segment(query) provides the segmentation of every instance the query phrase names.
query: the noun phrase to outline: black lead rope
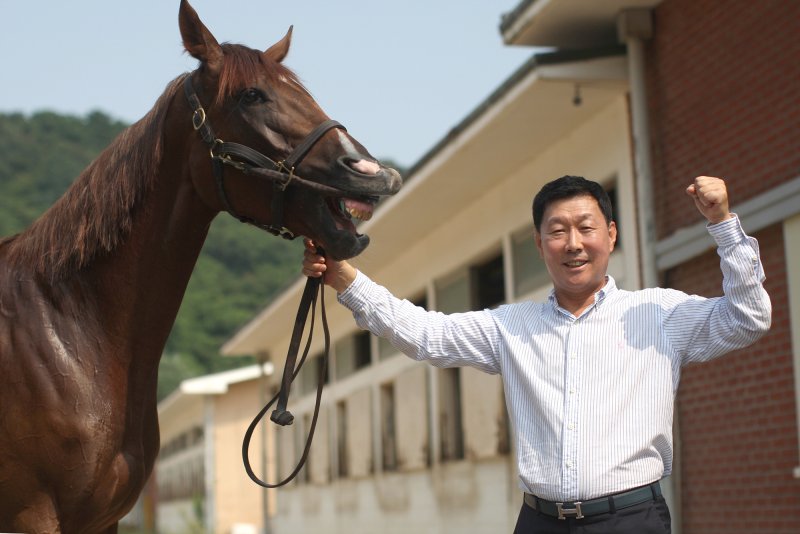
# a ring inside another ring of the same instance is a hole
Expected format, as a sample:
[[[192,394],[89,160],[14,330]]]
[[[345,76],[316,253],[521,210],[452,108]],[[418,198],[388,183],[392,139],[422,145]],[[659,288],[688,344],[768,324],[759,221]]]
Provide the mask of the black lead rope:
[[[318,418],[321,402],[321,397],[324,384],[330,345],[330,337],[324,303],[324,286],[321,282],[321,278],[313,278],[309,277],[306,282],[295,322],[284,368],[280,390],[262,409],[255,417],[246,431],[242,446],[242,456],[245,469],[248,475],[253,482],[265,488],[278,488],[292,481],[305,464],[309,453]],[[288,397],[293,380],[295,379],[307,358],[314,329],[316,304],[319,295],[324,336],[324,346],[323,362],[320,370],[314,410],[303,453],[296,467],[284,480],[271,484],[259,478],[252,469],[249,458],[250,442],[255,429],[268,411],[277,401],[278,405],[270,417],[272,421],[283,426],[293,424],[294,417],[287,409]],[[300,362],[296,363],[298,353],[309,311],[311,316],[310,326],[307,340]]]

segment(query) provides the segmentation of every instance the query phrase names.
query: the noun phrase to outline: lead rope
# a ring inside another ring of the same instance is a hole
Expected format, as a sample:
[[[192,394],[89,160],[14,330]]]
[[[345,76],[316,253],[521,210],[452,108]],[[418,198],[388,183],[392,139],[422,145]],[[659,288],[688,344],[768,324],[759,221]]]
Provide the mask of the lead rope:
[[[245,469],[248,475],[253,482],[264,488],[277,488],[285,485],[295,478],[307,460],[316,426],[321,403],[321,397],[326,375],[330,344],[330,336],[324,302],[324,285],[321,278],[308,277],[298,310],[285,364],[280,390],[262,409],[255,417],[246,431],[242,446],[242,456]],[[249,458],[250,442],[254,431],[270,407],[278,400],[278,405],[269,418],[277,424],[284,426],[292,424],[294,417],[286,408],[291,384],[295,379],[307,358],[314,329],[316,305],[318,296],[321,304],[321,317],[324,335],[324,345],[323,362],[320,370],[314,410],[308,435],[302,455],[295,469],[282,481],[271,484],[259,478],[252,469]],[[295,364],[309,311],[311,315],[309,333],[303,353],[299,363]],[[323,253],[319,248],[318,252]]]

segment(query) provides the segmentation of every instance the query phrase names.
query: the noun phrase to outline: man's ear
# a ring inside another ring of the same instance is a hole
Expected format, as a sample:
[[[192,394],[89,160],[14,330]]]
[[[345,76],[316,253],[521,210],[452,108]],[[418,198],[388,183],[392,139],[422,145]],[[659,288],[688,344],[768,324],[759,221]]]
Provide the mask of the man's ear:
[[[542,247],[541,235],[538,231],[534,230],[534,239],[536,247],[539,253],[540,258],[544,258]]]
[[[611,244],[610,252],[611,251],[613,251],[616,243],[617,237],[617,229],[616,225],[614,221],[611,221],[608,228],[609,228],[609,233]]]

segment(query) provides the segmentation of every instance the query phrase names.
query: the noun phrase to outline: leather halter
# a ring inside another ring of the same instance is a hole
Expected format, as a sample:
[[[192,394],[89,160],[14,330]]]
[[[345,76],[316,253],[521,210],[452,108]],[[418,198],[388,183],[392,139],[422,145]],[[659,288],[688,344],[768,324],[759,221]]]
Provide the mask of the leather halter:
[[[344,193],[336,188],[301,178],[295,174],[295,170],[307,154],[326,132],[332,129],[341,129],[347,131],[345,127],[335,120],[326,120],[309,133],[297,147],[283,160],[276,161],[250,147],[237,143],[223,141],[215,136],[204,109],[193,87],[191,75],[187,75],[184,81],[184,92],[193,111],[192,122],[194,128],[209,147],[213,170],[220,198],[226,211],[242,222],[247,223],[287,239],[294,239],[296,235],[283,225],[283,203],[285,190],[290,184],[312,189],[321,194],[336,196],[340,196]],[[235,212],[228,198],[224,185],[224,165],[230,166],[246,174],[265,178],[273,182],[273,191],[271,204],[272,224],[267,224],[239,214]]]
[[[284,485],[294,479],[306,462],[315,430],[320,408],[330,346],[330,337],[324,305],[324,289],[321,279],[308,277],[298,310],[286,359],[280,390],[255,417],[245,433],[242,446],[242,456],[245,469],[252,481],[265,488],[276,488]],[[294,174],[295,169],[313,146],[329,130],[335,128],[346,130],[341,124],[333,120],[327,120],[318,126],[283,160],[277,162],[250,147],[236,143],[224,142],[216,137],[208,121],[204,110],[193,88],[190,74],[184,79],[184,91],[193,111],[192,122],[194,128],[210,148],[210,154],[219,195],[227,212],[241,221],[258,227],[278,236],[293,240],[295,235],[283,225],[283,194],[290,184],[311,189],[323,195],[342,196],[342,190],[300,178]],[[273,485],[264,481],[254,473],[249,460],[249,451],[252,434],[270,407],[277,401],[278,405],[271,415],[271,421],[283,426],[293,424],[294,417],[287,409],[288,398],[291,385],[307,358],[312,338],[318,295],[321,302],[321,314],[325,343],[323,365],[320,371],[314,410],[304,450],[297,465],[287,478]],[[273,224],[266,224],[238,214],[233,210],[224,187],[224,165],[229,165],[246,174],[273,180],[272,212]],[[295,364],[309,311],[311,320],[308,338],[300,362]],[[318,247],[318,253],[325,254],[322,249]]]

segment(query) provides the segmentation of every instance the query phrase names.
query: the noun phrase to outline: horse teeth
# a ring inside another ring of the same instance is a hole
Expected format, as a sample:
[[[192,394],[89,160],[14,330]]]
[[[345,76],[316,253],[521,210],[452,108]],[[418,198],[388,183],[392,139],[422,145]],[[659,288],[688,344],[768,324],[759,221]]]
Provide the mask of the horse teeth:
[[[362,211],[355,208],[347,208],[346,211],[351,217],[359,220],[366,221],[370,219],[373,213],[366,211]]]

